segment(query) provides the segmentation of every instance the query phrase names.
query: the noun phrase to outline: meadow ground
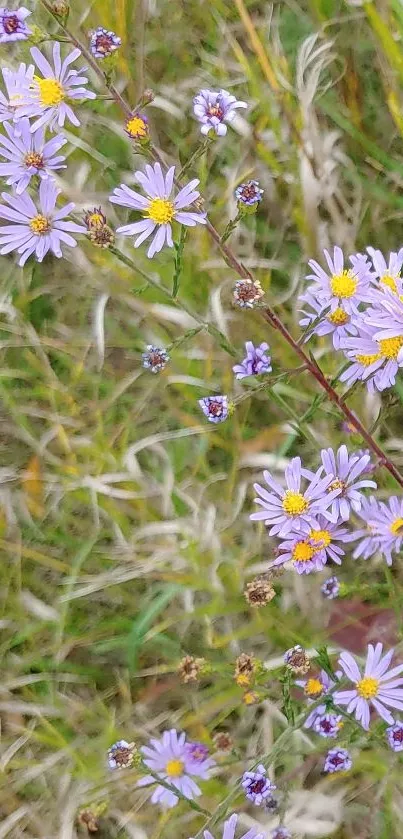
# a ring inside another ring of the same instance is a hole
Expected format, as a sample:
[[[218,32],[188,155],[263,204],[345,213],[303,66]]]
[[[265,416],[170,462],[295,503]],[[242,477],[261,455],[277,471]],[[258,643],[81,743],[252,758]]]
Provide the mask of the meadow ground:
[[[321,770],[329,742],[288,722],[305,708],[301,694],[281,683],[284,651],[298,643],[310,650],[345,648],[362,656],[369,640],[400,648],[402,636],[402,575],[397,554],[390,569],[381,557],[354,562],[349,549],[339,572],[343,595],[332,602],[323,598],[319,587],[333,571],[301,576],[289,570],[273,582],[277,595],[264,609],[251,609],[244,598],[244,587],[274,559],[276,543],[250,515],[255,509],[253,484],[267,468],[281,481],[289,458],[300,455],[306,467],[316,470],[325,447],[366,448],[361,436],[345,428],[340,410],[327,399],[280,334],[256,312],[234,308],[231,293],[238,276],[202,226],[187,235],[177,297],[172,297],[173,255],[167,248],[150,262],[144,246],[134,251],[130,240],[116,239],[132,265],[85,239],[63,259],[17,267],[14,254],[1,257],[0,344],[1,756],[0,839],[69,839],[87,834],[76,818],[82,808],[101,806],[98,836],[123,839],[188,839],[202,829],[207,817],[183,802],[164,812],[149,803],[149,791],[135,788],[142,769],[108,772],[106,750],[119,737],[142,745],[172,726],[213,749],[213,736],[224,729],[232,735],[233,751],[216,756],[219,769],[204,784],[200,807],[212,814],[240,811],[244,829],[258,822],[268,836],[279,818],[246,803],[236,779],[262,755],[280,791],[280,813],[293,837],[403,837],[403,789],[400,758],[387,748],[383,722],[374,722],[369,735],[346,722],[354,762],[351,772],[325,776]],[[403,212],[403,8],[400,0],[278,0],[96,0],[91,4],[72,0],[68,28],[88,44],[88,31],[100,24],[122,35],[114,81],[132,108],[148,87],[155,95],[147,110],[152,138],[167,162],[185,165],[200,145],[200,131],[192,113],[192,98],[201,88],[226,89],[250,105],[190,168],[186,177],[198,177],[206,211],[220,234],[236,213],[235,186],[253,177],[265,192],[257,213],[243,218],[227,241],[239,260],[260,280],[268,302],[298,338],[298,309],[309,257],[322,260],[322,248],[338,244],[347,254],[373,246],[386,252],[400,250]],[[80,106],[81,127],[66,129],[68,168],[58,181],[77,212],[101,205],[115,228],[124,216],[107,198],[121,182],[133,184],[133,172],[145,162],[124,132],[121,111],[90,70],[91,85],[100,96]],[[394,388],[370,395],[361,384],[348,395],[348,404],[398,468],[403,468],[402,433],[403,382],[398,378]],[[235,382],[232,366],[243,357],[244,341],[269,342],[274,380]],[[236,657],[251,652],[266,667],[257,678],[257,703],[247,705],[244,688],[233,679]],[[223,425],[208,424],[197,400],[212,393],[231,393],[237,403],[235,412]],[[344,358],[323,337],[308,345],[329,380],[337,381]],[[147,343],[172,347],[170,364],[155,377],[142,367],[141,355]],[[178,663],[186,653],[206,658],[209,667],[197,685],[184,685],[177,674]],[[37,25],[52,37],[61,37],[58,25],[41,3],[28,1]],[[29,59],[29,44],[0,45],[3,66]],[[400,491],[394,478],[379,464],[375,474],[380,500]],[[222,819],[216,819],[215,836],[221,835]],[[231,793],[231,809],[221,806]]]

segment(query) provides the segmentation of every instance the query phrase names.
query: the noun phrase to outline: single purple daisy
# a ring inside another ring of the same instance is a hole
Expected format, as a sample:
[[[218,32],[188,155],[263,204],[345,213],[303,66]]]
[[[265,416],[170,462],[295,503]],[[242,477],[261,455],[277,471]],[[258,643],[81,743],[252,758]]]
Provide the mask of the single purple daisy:
[[[10,69],[6,67],[2,68],[2,74],[4,83],[6,90],[6,94],[0,91],[0,123],[7,121],[18,121],[17,113],[18,109],[30,101],[31,89],[33,82],[34,70],[34,66],[21,63],[16,71]]]
[[[399,498],[395,496],[391,496],[387,503],[381,501],[377,503],[377,507],[373,506],[373,511],[367,525],[372,531],[378,543],[379,549],[385,557],[388,565],[392,565],[392,553],[399,553],[402,547],[403,541],[403,498]]]
[[[18,265],[23,266],[29,257],[34,253],[38,262],[42,262],[45,255],[50,251],[58,258],[62,257],[62,242],[74,248],[77,243],[70,233],[85,233],[86,229],[83,225],[79,225],[72,221],[65,220],[68,215],[75,207],[74,203],[65,204],[61,209],[56,209],[56,200],[61,191],[51,179],[41,181],[39,189],[39,203],[38,208],[26,191],[20,197],[2,193],[2,197],[6,204],[0,204],[0,218],[6,219],[10,224],[0,227],[0,253],[3,255],[15,250],[21,255]]]
[[[377,289],[385,290],[385,288],[390,289],[394,294],[401,293],[401,283],[402,285],[401,271],[403,263],[403,248],[400,249],[398,253],[392,252],[389,255],[388,263],[380,250],[369,247],[366,248],[372,260],[374,269],[374,284]]]
[[[239,816],[234,814],[224,823],[224,827],[222,835],[222,839],[234,839],[235,835],[235,832]],[[252,827],[244,834],[239,839],[265,839],[264,834],[258,833],[256,828]],[[213,835],[208,830],[204,830],[204,839],[214,839]]]
[[[395,752],[399,752],[403,751],[403,723],[398,721],[397,720],[394,724],[386,729],[386,734],[389,745],[391,749]]]
[[[260,283],[258,280],[244,279],[240,279],[235,284],[233,294],[234,304],[242,308],[254,308],[257,303],[264,297],[264,292]]]
[[[30,183],[32,177],[37,175],[42,179],[48,178],[51,172],[67,167],[63,164],[66,158],[56,153],[68,142],[65,137],[59,135],[45,142],[45,128],[40,128],[32,133],[30,129],[30,123],[28,118],[22,118],[18,123],[12,124],[5,122],[4,127],[8,136],[0,135],[0,156],[7,159],[8,163],[0,163],[0,177],[5,177],[8,185],[14,186],[17,195],[23,193]]]
[[[240,206],[252,207],[255,205],[260,203],[264,190],[259,187],[259,182],[255,180],[250,180],[239,185],[235,191],[235,196]]]
[[[346,749],[339,748],[334,748],[329,751],[326,757],[324,765],[324,772],[331,773],[349,770],[352,766],[352,762],[350,754]]]
[[[269,568],[281,565],[288,561],[292,561],[295,568],[299,574],[308,574],[323,569],[329,559],[340,565],[345,552],[339,545],[334,543],[338,540],[342,542],[351,541],[351,537],[348,530],[328,521],[322,516],[318,516],[315,526],[302,522],[299,531],[289,533],[286,541],[280,543],[278,547],[279,555],[274,562],[270,564]]]
[[[233,371],[236,375],[236,379],[240,380],[246,377],[271,372],[272,369],[270,356],[266,356],[269,346],[266,341],[255,347],[252,341],[245,342],[246,356],[240,364],[233,366]]]
[[[20,7],[14,11],[13,11],[1,6],[0,11],[0,43],[5,43],[20,40],[25,40],[31,35],[31,31],[25,22],[26,18],[31,15],[31,11],[24,7]]]
[[[349,455],[346,445],[341,445],[335,454],[332,448],[324,449],[320,452],[323,466],[323,473],[333,479],[329,486],[328,491],[339,489],[340,493],[334,500],[330,509],[323,514],[332,522],[347,521],[350,516],[350,511],[360,512],[363,496],[361,488],[377,488],[377,484],[370,479],[358,480],[370,462],[370,455],[366,454],[361,457],[355,453]]]
[[[102,27],[98,27],[91,33],[90,42],[90,49],[93,56],[98,59],[103,59],[109,56],[121,46],[122,42],[121,38],[113,32]]]
[[[289,830],[282,825],[280,825],[274,829],[271,833],[271,839],[291,839],[292,835]]]
[[[304,689],[304,694],[307,699],[308,706],[314,703],[319,699],[326,696],[335,683],[325,671],[321,670],[320,674],[316,676],[312,676],[304,680],[297,680],[295,684]],[[321,704],[313,709],[305,721],[304,728],[308,729],[312,728],[317,717],[327,713],[326,704]]]
[[[300,309],[302,316],[299,322],[301,328],[308,331],[304,341],[308,341],[314,334],[321,338],[331,334],[334,349],[339,350],[344,339],[349,336],[357,334],[357,329],[352,320],[352,315],[343,308],[339,306],[332,310],[328,301],[324,304],[322,300],[310,292],[305,293],[298,298],[311,309]],[[312,326],[312,330],[308,328]]]
[[[314,284],[308,287],[308,292],[321,301],[322,305],[330,306],[330,314],[339,309],[350,314],[358,314],[358,306],[362,303],[371,301],[373,293],[370,283],[371,279],[370,267],[366,257],[360,256],[349,256],[351,268],[344,268],[344,256],[342,250],[338,247],[334,247],[333,258],[328,251],[324,249],[324,254],[328,267],[327,272],[314,260],[310,260],[309,265],[314,273],[307,276],[307,279],[314,280]]]
[[[342,716],[331,713],[326,713],[322,714],[317,714],[312,728],[319,735],[326,738],[335,738],[339,733],[342,723]]]
[[[376,532],[376,526],[370,524],[370,521],[376,520],[380,512],[380,508],[379,503],[375,497],[372,496],[368,499],[364,497],[359,515],[365,524],[364,528],[354,531],[354,540],[360,540],[358,545],[354,548],[353,557],[355,559],[359,558],[368,559],[377,553],[380,547],[380,541]]]
[[[127,236],[138,236],[134,243],[135,249],[157,229],[147,253],[149,258],[161,251],[165,244],[173,248],[172,230],[171,223],[175,221],[191,227],[197,224],[205,224],[206,213],[190,212],[184,209],[194,203],[201,195],[195,188],[199,183],[199,179],[194,179],[181,189],[175,198],[171,198],[175,174],[175,166],[171,167],[164,176],[160,164],[156,162],[153,166],[145,165],[145,172],[135,171],[135,177],[144,189],[146,196],[140,194],[123,184],[116,188],[109,200],[118,205],[141,211],[144,216],[143,220],[117,228],[117,232]]]
[[[326,599],[334,599],[338,597],[340,590],[340,582],[336,576],[331,576],[322,584],[321,589],[322,593]]]
[[[155,374],[163,370],[168,362],[170,361],[170,357],[164,348],[160,348],[149,344],[146,352],[142,354],[143,368],[148,369]]]
[[[85,87],[88,82],[87,76],[79,75],[87,69],[82,67],[80,71],[69,69],[70,65],[81,56],[81,51],[77,49],[72,50],[62,62],[60,42],[55,42],[53,48],[53,67],[37,47],[31,49],[32,57],[43,77],[35,75],[33,80],[29,103],[17,109],[17,116],[39,117],[31,127],[32,132],[43,125],[55,132],[64,125],[67,118],[75,127],[81,124],[69,104],[73,100],[96,99],[96,94]]]
[[[144,759],[144,764],[160,778],[179,790],[186,798],[193,799],[201,794],[201,790],[191,776],[208,779],[212,768],[216,763],[211,757],[196,762],[189,753],[185,733],[180,734],[174,729],[163,732],[161,739],[151,739],[149,745],[141,748]],[[151,797],[151,803],[157,803],[166,808],[170,808],[176,805],[179,799],[175,794],[158,783]],[[138,786],[146,786],[156,783],[156,779],[151,775],[147,775],[138,781]]]
[[[218,92],[202,89],[195,97],[193,101],[194,110],[194,114],[196,118],[201,125],[201,133],[207,135],[211,129],[219,136],[225,136],[227,132],[227,125],[224,123],[231,123],[235,117],[236,109],[243,108],[248,108],[247,103],[238,100],[228,92],[222,89]]]
[[[226,420],[229,414],[229,406],[228,397],[225,395],[219,395],[217,396],[213,396],[205,397],[199,400],[198,401],[201,408],[204,414],[211,423],[220,423]]]
[[[354,689],[339,691],[335,691],[334,700],[336,704],[347,706],[347,713],[354,713],[355,717],[365,730],[368,730],[370,721],[370,704],[377,712],[390,726],[395,721],[388,707],[403,710],[403,664],[399,665],[388,671],[394,653],[393,649],[383,656],[383,644],[377,642],[376,646],[368,645],[368,653],[363,677],[353,656],[347,652],[342,653],[338,662],[344,673],[354,684]]]
[[[256,771],[248,771],[244,772],[241,783],[247,798],[257,806],[259,806],[269,797],[276,788],[275,786],[266,775],[266,768],[262,765],[258,765]]]
[[[340,489],[328,491],[332,476],[321,477],[322,468],[314,475],[301,467],[301,458],[295,456],[286,468],[285,473],[286,490],[277,482],[268,471],[264,471],[263,476],[271,491],[269,492],[259,484],[254,484],[254,488],[259,497],[255,499],[255,503],[259,504],[264,510],[251,514],[251,520],[263,520],[267,526],[271,526],[270,535],[286,536],[293,530],[300,530],[303,522],[315,526],[318,513],[324,513],[332,503],[334,498],[340,493]],[[303,492],[301,486],[302,478],[308,480],[308,485]]]
[[[358,336],[347,338],[343,341],[341,347],[347,359],[353,363],[340,375],[340,381],[347,383],[349,387],[357,381],[365,382],[370,393],[381,391],[391,387],[395,384],[397,372],[403,365],[403,334],[396,334],[403,326],[394,327],[391,321],[392,331],[382,330],[373,322],[376,318],[374,314],[375,310],[371,307],[364,313],[353,320],[358,330]],[[387,302],[396,301],[396,307],[399,302],[398,298],[389,292]],[[393,333],[393,337],[380,337],[384,335],[389,335]],[[385,302],[386,292],[381,302]]]

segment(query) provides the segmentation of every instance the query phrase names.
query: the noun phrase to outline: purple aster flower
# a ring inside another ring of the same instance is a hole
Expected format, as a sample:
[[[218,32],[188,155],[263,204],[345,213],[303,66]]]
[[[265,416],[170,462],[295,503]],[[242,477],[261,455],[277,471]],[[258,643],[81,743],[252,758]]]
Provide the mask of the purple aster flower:
[[[222,839],[234,839],[238,819],[238,815],[234,814],[224,823],[224,831],[223,829]],[[258,833],[255,827],[252,827],[244,834],[239,839],[265,839],[264,834]],[[215,839],[207,829],[204,832],[204,839]]]
[[[253,206],[260,203],[264,190],[259,187],[259,182],[255,180],[250,180],[239,185],[235,191],[235,196],[238,202],[242,205],[249,206]]]
[[[321,337],[331,335],[334,348],[338,350],[346,337],[357,334],[357,328],[353,323],[351,314],[345,310],[341,305],[332,310],[328,300],[324,304],[322,300],[310,292],[305,293],[298,298],[310,307],[312,311],[308,309],[301,309],[302,317],[299,322],[300,326],[305,330],[312,326],[305,338],[306,342],[314,335]]]
[[[38,262],[42,262],[45,255],[50,251],[58,258],[62,257],[61,243],[65,243],[71,247],[75,247],[77,243],[70,233],[86,233],[86,227],[65,219],[75,207],[74,203],[70,203],[57,210],[55,206],[57,197],[61,191],[51,179],[41,181],[39,189],[39,207],[35,204],[26,191],[20,197],[2,193],[2,197],[6,204],[0,204],[0,218],[6,219],[10,224],[0,227],[0,254],[6,254],[16,250],[21,256],[18,265],[23,266],[29,257],[34,253]]]
[[[123,768],[128,768],[133,765],[136,748],[134,743],[129,743],[124,740],[119,740],[110,747],[108,751],[108,767],[113,770]]]
[[[308,262],[314,273],[307,276],[307,279],[314,280],[314,284],[308,287],[308,292],[321,301],[322,305],[330,306],[331,314],[340,308],[345,312],[352,314],[358,313],[358,307],[360,303],[372,301],[373,291],[370,284],[371,276],[370,267],[366,257],[359,255],[349,257],[351,268],[344,268],[344,256],[342,251],[339,247],[335,247],[333,253],[333,259],[328,251],[324,249],[324,254],[328,267],[328,273],[314,259]]]
[[[336,541],[347,542],[352,540],[348,530],[328,521],[322,516],[318,516],[316,524],[312,525],[302,522],[299,531],[289,533],[287,539],[278,546],[279,555],[275,561],[270,564],[270,568],[281,565],[288,561],[292,561],[295,568],[299,574],[307,574],[317,571],[321,571],[329,559],[340,565],[345,552],[339,545],[335,544]]]
[[[334,500],[330,509],[324,513],[325,517],[334,522],[349,520],[350,510],[360,512],[363,496],[361,488],[377,488],[377,484],[369,479],[357,480],[367,467],[370,461],[370,455],[366,454],[361,456],[355,453],[349,455],[346,445],[342,445],[335,454],[332,448],[321,450],[321,456],[324,473],[333,479],[329,486],[328,491],[339,489],[340,493]]]
[[[323,714],[317,714],[313,726],[313,730],[322,737],[329,738],[335,738],[338,734],[342,725],[342,716],[331,713],[325,713]]]
[[[306,696],[308,705],[310,705],[318,700],[318,699],[327,695],[335,683],[325,671],[321,670],[320,674],[316,676],[312,676],[304,680],[297,680],[295,684],[304,689],[304,695]],[[305,721],[304,728],[308,729],[312,728],[317,717],[327,713],[326,704],[321,704],[313,709]]]
[[[229,407],[228,396],[224,395],[217,396],[213,396],[205,397],[199,400],[198,401],[203,412],[210,422],[215,423],[219,423],[225,421],[229,414]]]
[[[186,798],[193,799],[201,794],[201,790],[191,776],[199,777],[203,779],[208,779],[211,769],[215,764],[214,760],[210,758],[203,760],[195,761],[189,753],[185,733],[180,734],[174,729],[163,732],[161,739],[151,739],[149,745],[141,748],[145,765],[150,769],[160,778],[179,790]],[[151,802],[157,803],[166,808],[170,808],[176,805],[179,799],[173,792],[158,784],[152,795]],[[146,786],[157,783],[153,775],[147,775],[138,782],[138,786]]]
[[[224,136],[227,132],[227,127],[225,123],[231,123],[235,116],[236,109],[243,108],[248,108],[247,103],[238,100],[228,92],[222,89],[218,92],[202,89],[195,97],[193,101],[195,117],[201,125],[201,133],[207,135],[211,129],[219,136]]]
[[[379,289],[380,285],[382,290],[389,289],[396,294],[400,292],[402,281],[401,274],[401,270],[403,263],[403,248],[400,249],[398,253],[392,252],[389,255],[388,263],[381,251],[368,246],[367,250],[372,260],[374,269],[374,285]]]
[[[398,721],[391,726],[386,729],[386,733],[387,739],[389,743],[390,748],[395,752],[399,752],[403,751],[403,723]]]
[[[403,709],[403,664],[399,665],[388,671],[394,653],[393,649],[383,656],[383,644],[377,642],[376,646],[368,645],[368,653],[363,677],[353,656],[347,652],[342,653],[338,662],[344,673],[354,684],[354,689],[338,691],[333,695],[335,703],[341,705],[347,705],[347,713],[354,713],[355,717],[365,730],[368,730],[370,721],[370,704],[385,721],[391,726],[394,721],[388,707]]]
[[[7,184],[15,187],[16,194],[20,195],[28,186],[33,176],[37,175],[42,179],[48,178],[51,172],[67,167],[63,165],[65,156],[56,155],[58,151],[68,142],[61,134],[45,143],[45,128],[40,128],[32,133],[30,129],[30,124],[28,118],[22,118],[17,124],[4,123],[4,127],[8,137],[0,135],[0,156],[7,159],[8,163],[0,163],[0,177],[5,177]]]
[[[199,179],[194,179],[181,189],[175,198],[171,198],[175,174],[175,166],[171,167],[164,176],[160,164],[156,162],[153,166],[145,165],[145,172],[135,171],[135,178],[141,185],[146,193],[146,197],[123,184],[116,188],[110,198],[110,202],[141,211],[144,216],[143,220],[117,228],[117,232],[127,236],[138,235],[134,243],[135,249],[157,229],[147,253],[150,259],[163,248],[166,242],[169,248],[173,246],[171,221],[176,221],[187,226],[194,226],[198,224],[205,224],[206,213],[190,212],[184,209],[192,204],[199,198],[200,194],[195,188],[199,183]]]
[[[385,557],[388,565],[392,565],[392,553],[396,553],[400,552],[403,542],[403,498],[400,499],[395,496],[391,496],[387,503],[379,501],[376,508],[374,504],[367,525],[372,531],[375,539],[378,543],[378,547]]]
[[[375,327],[374,339],[378,344],[380,356],[389,361],[393,361],[396,365],[396,372],[399,367],[403,366],[403,299],[399,296],[393,293],[390,289],[386,289],[385,293],[377,298],[376,302],[376,306],[369,307],[365,313],[365,318],[367,322],[371,327]]]
[[[354,531],[355,540],[361,540],[354,550],[353,555],[354,559],[360,558],[367,559],[371,557],[378,552],[380,545],[380,541],[376,534],[376,527],[368,522],[377,518],[380,513],[380,509],[379,502],[372,496],[368,499],[364,498],[362,504],[359,516],[365,523],[365,528]]]
[[[255,304],[259,302],[264,297],[264,292],[259,281],[258,280],[242,279],[235,283],[233,295],[234,297],[234,303],[241,308],[254,308]]]
[[[326,599],[334,599],[338,597],[340,590],[340,582],[336,576],[332,576],[324,581],[321,587],[321,591]]]
[[[90,42],[90,49],[93,56],[98,59],[103,59],[109,56],[121,46],[122,42],[121,38],[113,32],[102,27],[96,27],[98,28],[91,33]]]
[[[246,356],[240,364],[234,366],[233,370],[236,374],[236,378],[240,380],[246,377],[270,372],[272,369],[270,356],[265,355],[269,348],[268,344],[264,342],[255,348],[254,344],[250,341],[245,342]]]
[[[21,7],[14,11],[13,11],[1,6],[0,11],[0,43],[5,43],[20,40],[26,40],[32,32],[25,23],[26,18],[32,14],[26,7]]]
[[[326,757],[324,765],[324,772],[331,773],[342,771],[346,771],[350,769],[352,765],[352,762],[350,754],[346,749],[338,748],[334,748],[329,751]]]
[[[258,765],[257,770],[244,772],[241,783],[247,798],[257,806],[259,806],[269,797],[276,788],[276,787],[266,775],[266,768],[262,765]]]
[[[358,329],[358,336],[347,338],[343,341],[341,346],[345,355],[352,363],[340,376],[340,381],[347,382],[349,388],[355,381],[365,381],[369,392],[382,391],[394,385],[399,368],[403,366],[403,334],[398,335],[397,333],[401,328],[403,333],[403,325],[392,326],[390,333],[387,329],[382,330],[374,324],[375,317],[373,308],[369,308],[360,318],[356,317],[354,321]],[[395,305],[401,305],[397,297],[390,293],[386,299],[386,292],[380,303],[395,301]],[[385,337],[392,334],[393,332],[395,337]]]
[[[254,484],[254,488],[259,497],[254,502],[263,507],[262,511],[251,514],[250,519],[255,520],[263,520],[267,526],[271,526],[270,535],[286,536],[293,530],[300,530],[303,522],[315,527],[317,515],[326,511],[340,491],[339,489],[327,491],[332,480],[332,476],[321,477],[322,468],[314,475],[301,467],[301,458],[295,456],[285,470],[286,490],[277,482],[268,471],[264,471],[263,476],[271,491],[269,492],[259,484]],[[301,486],[302,478],[306,478],[308,485],[303,492]]]
[[[69,104],[72,100],[95,99],[97,95],[85,87],[88,81],[87,77],[79,74],[87,68],[83,68],[79,71],[69,69],[70,65],[81,56],[81,51],[77,49],[72,50],[62,63],[61,58],[61,50],[59,42],[55,42],[53,48],[53,67],[37,47],[31,49],[32,58],[42,74],[43,79],[35,74],[31,88],[29,103],[17,109],[17,116],[39,117],[31,126],[33,131],[42,126],[46,126],[54,132],[64,125],[67,118],[75,127],[81,125]]]
[[[280,825],[274,829],[271,834],[272,839],[291,839],[292,835],[289,830],[282,825]]]
[[[4,83],[6,90],[6,95],[0,91],[0,123],[7,121],[16,121],[20,118],[17,115],[18,108],[30,101],[31,87],[33,82],[34,66],[21,63],[16,71],[10,69],[6,67],[2,68],[2,74]]]
[[[170,357],[164,348],[160,348],[149,344],[146,352],[142,354],[143,363],[143,367],[150,370],[154,374],[159,372],[165,368],[166,364],[170,361]]]
[[[207,746],[201,743],[188,743],[186,747],[187,751],[190,761],[193,761],[197,763],[205,761],[209,756],[209,750]]]

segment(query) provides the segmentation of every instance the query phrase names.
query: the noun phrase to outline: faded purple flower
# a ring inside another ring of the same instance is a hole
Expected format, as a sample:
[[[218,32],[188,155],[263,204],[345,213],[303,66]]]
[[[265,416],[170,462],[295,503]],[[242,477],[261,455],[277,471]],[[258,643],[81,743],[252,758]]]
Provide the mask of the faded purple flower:
[[[152,345],[147,345],[147,351],[142,354],[143,366],[145,369],[149,369],[154,374],[162,371],[170,360],[170,357],[164,348],[160,348]]]
[[[199,400],[198,401],[201,408],[204,414],[211,423],[220,423],[226,420],[229,414],[229,409],[228,396],[224,395],[219,395],[217,396],[213,396],[205,397]]]
[[[18,121],[17,112],[20,107],[30,101],[31,91],[31,87],[33,82],[34,66],[21,63],[16,71],[10,69],[6,67],[2,68],[2,75],[6,90],[6,95],[0,91],[0,123],[7,121]]]
[[[335,738],[339,733],[342,723],[342,716],[331,713],[326,713],[322,714],[317,714],[313,726],[312,725],[314,731],[321,736],[327,738]]]
[[[259,281],[258,280],[242,279],[235,283],[233,295],[234,297],[234,303],[241,308],[254,308],[255,304],[259,302],[264,297],[264,292]]]
[[[31,11],[23,6],[14,11],[4,7],[0,7],[0,43],[5,43],[20,40],[26,40],[32,32],[25,22],[26,18],[31,15]]]
[[[269,346],[266,341],[255,347],[252,341],[245,342],[246,356],[240,364],[233,366],[233,370],[238,380],[240,380],[246,377],[270,372],[272,369],[270,356],[266,356]]]
[[[386,729],[386,734],[389,745],[391,749],[395,752],[399,752],[403,751],[403,723],[397,720],[394,724]]]
[[[352,762],[350,754],[346,749],[339,748],[334,748],[329,751],[326,757],[324,765],[324,772],[331,773],[349,770],[352,766]]]
[[[238,819],[238,815],[234,814],[224,823],[224,829],[222,835],[222,839],[234,839]],[[244,834],[239,839],[265,839],[264,834],[258,833],[256,827],[252,827]],[[204,830],[204,839],[214,839],[213,835],[208,830]]]
[[[336,691],[333,698],[336,704],[347,706],[347,713],[354,713],[355,717],[365,730],[368,730],[370,721],[370,704],[390,726],[394,721],[393,717],[388,708],[395,708],[403,710],[403,663],[388,671],[395,650],[391,650],[383,656],[383,644],[378,642],[374,648],[373,644],[368,645],[367,658],[363,677],[353,656],[347,652],[342,653],[338,662],[344,673],[354,684],[354,688],[349,690]]]
[[[0,177],[6,178],[6,183],[15,187],[16,194],[20,195],[29,185],[32,177],[36,175],[43,179],[48,178],[52,172],[65,168],[64,162],[66,158],[56,153],[68,142],[61,134],[45,142],[45,131],[43,127],[31,132],[28,118],[23,118],[17,123],[3,123],[7,136],[0,135],[0,157],[6,158],[7,163],[0,163]]]
[[[123,184],[116,188],[109,200],[113,203],[143,212],[144,219],[117,228],[117,232],[127,236],[138,236],[134,243],[135,249],[157,229],[147,253],[149,258],[161,251],[165,244],[173,248],[171,221],[176,221],[187,226],[193,227],[197,224],[205,224],[206,213],[190,212],[184,209],[192,204],[199,198],[200,194],[195,188],[199,183],[199,179],[194,179],[181,189],[175,198],[171,198],[175,174],[175,166],[171,167],[164,176],[160,164],[156,162],[153,166],[145,165],[145,172],[135,171],[135,178],[141,185],[146,193],[146,197]]]
[[[215,762],[212,758],[196,761],[189,755],[188,746],[185,733],[178,734],[175,729],[163,732],[161,739],[151,739],[149,745],[141,748],[145,765],[150,769],[160,778],[179,790],[186,798],[193,799],[201,794],[201,790],[191,776],[208,779]],[[151,797],[151,803],[157,803],[166,808],[170,808],[176,805],[179,799],[175,794],[158,783]],[[138,781],[138,786],[146,786],[157,783],[153,775],[147,775]]]
[[[103,59],[109,56],[121,46],[122,42],[121,38],[113,32],[102,27],[98,27],[91,33],[90,42],[90,49],[93,56],[98,59]]]
[[[283,656],[284,662],[291,672],[298,674],[304,674],[308,672],[310,668],[310,660],[303,646],[298,644],[287,650]]]
[[[259,182],[255,180],[250,180],[241,184],[235,189],[235,196],[240,205],[253,206],[260,203],[264,190],[259,187]]]
[[[321,456],[323,467],[323,473],[329,477],[333,478],[327,491],[340,490],[339,495],[334,499],[330,509],[324,512],[324,516],[332,522],[347,521],[350,516],[350,510],[360,512],[363,496],[361,488],[377,488],[377,484],[370,479],[357,480],[367,467],[370,461],[370,454],[360,456],[355,453],[349,455],[346,445],[342,445],[336,453],[330,448],[321,450]]]
[[[222,89],[218,92],[202,89],[195,97],[193,101],[195,117],[201,125],[201,133],[207,135],[211,129],[219,136],[224,136],[227,132],[227,125],[224,123],[231,123],[235,116],[236,109],[243,108],[247,108],[247,103],[238,100],[227,91]]]
[[[340,582],[336,576],[331,576],[322,584],[321,589],[322,593],[326,599],[334,599],[338,597],[340,590]]]
[[[244,772],[241,783],[247,798],[257,806],[259,806],[269,797],[276,788],[276,787],[266,775],[266,768],[262,765],[258,765],[256,771],[248,771]]]
[[[62,242],[74,248],[77,243],[70,233],[85,233],[87,228],[65,218],[75,207],[74,203],[65,204],[61,209],[56,209],[56,200],[61,191],[51,179],[41,181],[39,189],[39,205],[37,206],[26,191],[19,197],[2,192],[2,197],[6,204],[0,204],[0,218],[7,220],[10,224],[0,227],[0,253],[4,255],[15,250],[21,255],[18,265],[23,266],[29,257],[34,253],[38,262],[42,262],[45,255],[50,251],[58,258],[62,257]]]

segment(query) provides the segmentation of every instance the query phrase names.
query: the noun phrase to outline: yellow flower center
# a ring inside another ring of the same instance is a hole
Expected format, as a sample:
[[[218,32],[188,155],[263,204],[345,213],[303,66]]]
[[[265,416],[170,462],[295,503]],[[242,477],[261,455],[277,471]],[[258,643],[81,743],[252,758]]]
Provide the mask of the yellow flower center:
[[[344,298],[351,298],[355,293],[357,288],[358,282],[357,278],[349,271],[344,270],[341,274],[332,276],[330,282],[331,291],[334,296]]]
[[[177,759],[172,759],[167,762],[165,769],[167,775],[171,778],[176,778],[180,777],[183,773],[184,768],[184,764],[181,760]]]
[[[356,685],[359,696],[365,699],[370,699],[375,697],[378,693],[379,681],[373,677],[368,676],[359,681]]]
[[[378,341],[381,354],[388,359],[396,360],[399,353],[403,345],[403,336],[397,336],[397,337],[385,339]]]
[[[28,167],[43,168],[43,156],[40,154],[35,152],[31,152],[26,154],[24,158],[25,165]]]
[[[236,683],[241,687],[248,687],[250,684],[250,678],[248,675],[244,674],[239,674],[236,678]]]
[[[311,678],[307,680],[304,689],[304,694],[310,697],[316,698],[320,697],[324,689],[322,683],[317,678]]]
[[[100,227],[104,226],[105,221],[104,217],[100,213],[94,212],[89,214],[87,220],[87,224],[91,227]]]
[[[311,540],[318,545],[319,550],[324,547],[328,547],[331,542],[331,533],[327,530],[311,530],[309,535]]]
[[[126,123],[126,131],[131,137],[135,139],[148,136],[148,126],[146,122],[139,116],[132,116]]]
[[[298,493],[289,490],[286,491],[282,502],[282,506],[285,513],[292,516],[299,515],[306,511],[309,507],[309,503],[302,494]]]
[[[302,541],[297,543],[294,547],[292,552],[293,558],[295,562],[307,562],[311,560],[315,552],[314,548],[306,541]]]
[[[332,313],[327,316],[328,321],[337,326],[346,324],[350,321],[350,317],[341,307],[337,307]]]
[[[395,536],[402,535],[403,525],[403,518],[398,518],[394,520],[390,526],[390,532]]]
[[[329,486],[327,490],[329,492],[335,491],[336,490],[340,490],[343,492],[345,488],[345,482],[339,479],[335,479]]]
[[[355,357],[356,362],[361,363],[364,367],[368,367],[381,357],[379,353],[377,354],[367,355],[361,354],[357,354]]]
[[[40,99],[40,103],[43,107],[58,106],[65,99],[65,92],[60,82],[55,79],[42,79],[36,76],[34,77],[39,89]]]
[[[397,286],[396,279],[399,278],[399,275],[394,276],[386,274],[381,277],[380,278],[380,283],[384,284],[385,285],[389,288],[395,293],[397,293]]]
[[[29,226],[33,233],[39,235],[43,235],[50,231],[50,222],[43,214],[39,214],[30,221]]]
[[[150,201],[149,206],[146,212],[150,219],[157,224],[166,224],[172,221],[174,214],[174,206],[172,202],[167,199],[155,198]]]

